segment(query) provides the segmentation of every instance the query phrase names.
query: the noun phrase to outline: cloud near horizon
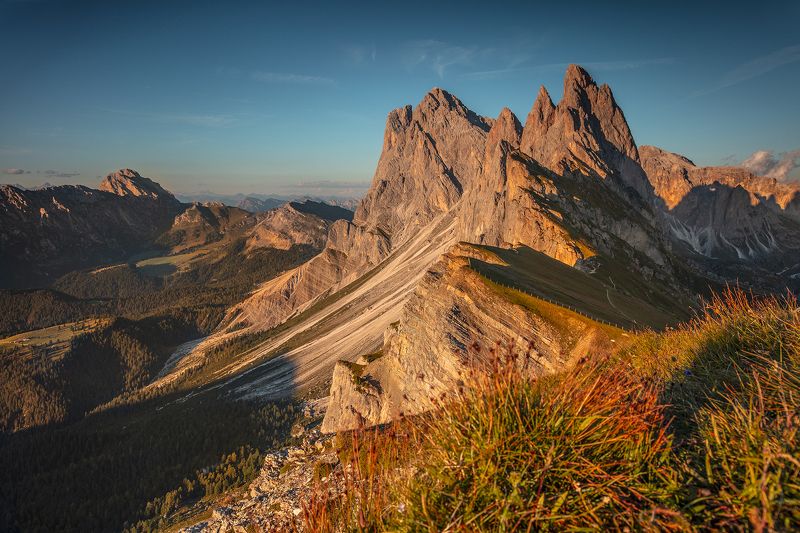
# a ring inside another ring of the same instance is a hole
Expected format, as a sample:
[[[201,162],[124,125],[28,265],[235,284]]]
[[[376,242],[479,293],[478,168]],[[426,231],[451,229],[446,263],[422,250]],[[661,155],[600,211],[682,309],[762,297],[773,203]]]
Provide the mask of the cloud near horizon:
[[[69,178],[76,177],[81,175],[79,172],[75,171],[48,170],[46,170],[41,173],[50,176],[60,178]]]
[[[37,175],[43,175],[58,178],[69,178],[81,176],[81,173],[76,171],[51,170],[38,170],[34,171],[17,168],[4,168],[1,173],[8,175],[28,175],[32,174]]]
[[[756,174],[776,179],[780,181],[785,181],[798,178],[790,176],[793,172],[800,167],[800,149],[777,154],[770,150],[760,150],[755,152],[741,163],[741,166]]]

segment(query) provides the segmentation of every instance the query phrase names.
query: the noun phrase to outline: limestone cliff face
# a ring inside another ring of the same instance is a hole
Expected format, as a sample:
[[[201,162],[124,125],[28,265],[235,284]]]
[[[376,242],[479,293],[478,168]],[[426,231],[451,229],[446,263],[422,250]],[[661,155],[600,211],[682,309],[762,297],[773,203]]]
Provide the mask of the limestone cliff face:
[[[316,300],[342,288],[379,264],[389,253],[389,242],[384,235],[362,228],[344,220],[338,220],[330,226],[325,247],[320,254],[300,266],[264,283],[248,298],[230,310],[229,315],[234,323],[248,324],[257,330],[269,329],[282,323],[289,317],[303,310]]]
[[[487,140],[482,167],[481,177],[466,191],[459,211],[460,227],[460,238],[465,241],[493,246],[510,247],[525,245],[542,252],[570,265],[574,264],[584,256],[571,237],[559,225],[555,215],[537,201],[531,189],[538,188],[544,194],[556,192],[554,184],[535,180],[523,163],[512,155],[519,147],[521,126],[511,111],[505,108],[494,123]]]
[[[468,258],[479,253],[481,260],[492,260],[480,254],[480,250],[467,245],[457,245],[430,269],[404,307],[400,322],[387,332],[382,352],[353,363],[339,362],[334,370],[329,406],[322,427],[323,432],[341,431],[386,422],[401,415],[416,414],[430,409],[469,379],[469,374],[476,366],[489,363],[493,357],[504,357],[510,353],[518,356],[517,363],[534,376],[544,375],[564,367],[572,357],[585,355],[588,345],[597,346],[607,341],[604,332],[587,322],[574,317],[558,328],[540,316],[507,300],[487,286],[484,280],[468,266]],[[564,335],[564,325],[571,331],[569,336]]]
[[[669,210],[675,208],[694,186],[711,185],[716,182],[731,187],[740,186],[750,193],[754,203],[761,203],[774,209],[779,209],[794,218],[800,220],[800,183],[796,182],[782,183],[775,179],[756,175],[744,168],[727,166],[721,167],[698,167],[686,157],[652,146],[641,146],[640,153],[642,166],[657,195],[663,200]]]
[[[490,128],[490,121],[473,113],[459,99],[440,89],[434,89],[412,110],[410,105],[391,112],[387,120],[383,149],[370,190],[357,209],[354,218],[355,225],[380,231],[388,236],[393,246],[399,245],[438,215],[447,212],[460,198],[463,192],[480,174],[487,134]]]
[[[494,123],[487,140],[480,178],[465,192],[458,208],[460,239],[467,242],[503,247],[527,246],[569,265],[573,266],[600,252],[613,256],[629,255],[632,269],[640,269],[634,255],[641,252],[656,265],[664,267],[665,244],[648,219],[641,212],[641,206],[632,204],[596,176],[571,173],[561,176],[545,168],[530,156],[520,151],[520,126],[515,116],[505,108]]]
[[[564,96],[556,107],[543,86],[525,123],[521,139],[521,150],[546,167],[559,173],[576,172],[598,176],[602,178],[614,178],[637,192],[642,199],[649,203],[652,197],[651,188],[639,164],[638,150],[622,111],[616,102],[610,88],[604,84],[598,87],[589,74],[578,65],[569,65],[564,80]]]
[[[730,261],[743,261],[779,269],[795,266],[800,255],[800,185],[780,183],[773,179],[757,176],[744,169],[735,167],[698,167],[687,158],[654,147],[646,146],[641,149],[642,164],[657,195],[663,204],[667,222],[673,237],[689,246],[691,250],[706,257]]]
[[[422,230],[438,216],[448,212],[460,199],[467,184],[475,182],[479,178],[490,121],[468,110],[457,98],[440,89],[434,89],[413,109],[409,106],[392,111],[388,116],[383,149],[370,191],[357,208],[352,221],[340,220],[331,225],[326,246],[320,255],[295,270],[267,283],[233,311],[236,315],[261,329],[273,327],[315,300],[344,286],[378,265],[392,252]]]

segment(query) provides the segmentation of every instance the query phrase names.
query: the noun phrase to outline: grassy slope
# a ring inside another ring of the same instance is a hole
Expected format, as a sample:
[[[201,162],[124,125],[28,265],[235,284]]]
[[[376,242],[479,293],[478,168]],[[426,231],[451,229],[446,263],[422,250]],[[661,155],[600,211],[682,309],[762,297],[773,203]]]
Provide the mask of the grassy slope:
[[[496,248],[478,247],[494,254],[502,263],[498,264],[473,259],[470,263],[471,267],[491,281],[550,301],[562,306],[571,308],[589,317],[627,328],[638,327],[651,327],[660,328],[679,319],[688,317],[688,305],[682,305],[678,302],[668,302],[655,296],[646,299],[630,296],[629,294],[647,295],[655,291],[639,289],[645,283],[629,273],[612,284],[601,275],[589,274],[568,266],[543,254],[526,247],[511,250]]]
[[[309,528],[329,532],[341,521],[359,530],[454,530],[573,529],[577,528],[675,530],[714,529],[792,530],[800,524],[800,309],[794,300],[749,301],[741,292],[712,300],[705,316],[661,333],[645,331],[611,357],[601,360],[588,359],[562,374],[533,383],[500,362],[491,373],[476,372],[461,401],[443,407],[435,414],[357,437],[361,449],[369,451],[354,472],[362,478],[350,481],[359,495],[339,501],[329,501],[317,494],[304,513]],[[352,443],[342,449],[352,455]]]
[[[26,347],[36,348],[41,347],[49,347],[52,352],[63,352],[68,346],[72,338],[80,334],[90,332],[108,323],[109,319],[100,319],[90,318],[90,319],[67,323],[25,332],[0,339],[0,351],[11,350],[16,350]]]

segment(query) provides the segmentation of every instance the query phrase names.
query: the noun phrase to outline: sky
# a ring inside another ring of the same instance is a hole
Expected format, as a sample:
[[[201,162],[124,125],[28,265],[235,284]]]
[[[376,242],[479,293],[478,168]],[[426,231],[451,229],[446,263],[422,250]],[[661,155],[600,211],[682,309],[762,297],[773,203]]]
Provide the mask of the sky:
[[[506,105],[524,122],[541,84],[545,84],[554,100],[561,98],[564,72],[569,62],[583,65],[598,82],[610,84],[639,145],[652,144],[685,155],[700,165],[745,164],[782,179],[800,179],[800,31],[800,2],[669,2],[666,8],[651,2],[471,2],[270,2],[0,0],[0,182],[31,185],[77,183],[96,186],[102,176],[118,168],[133,168],[175,192],[257,193],[359,196],[369,185],[381,150],[386,116],[391,109],[418,102],[434,86],[449,90],[478,114],[494,116]]]

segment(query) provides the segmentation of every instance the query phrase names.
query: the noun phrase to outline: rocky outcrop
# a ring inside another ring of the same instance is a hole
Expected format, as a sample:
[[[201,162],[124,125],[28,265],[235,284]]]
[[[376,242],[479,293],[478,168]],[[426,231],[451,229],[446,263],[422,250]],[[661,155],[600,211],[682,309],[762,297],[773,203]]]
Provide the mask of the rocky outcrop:
[[[450,210],[460,198],[462,194],[480,175],[487,135],[492,122],[469,110],[461,101],[446,91],[436,88],[429,92],[414,109],[408,106],[392,111],[388,117],[382,152],[370,190],[355,212],[354,224],[386,234],[393,246],[399,246],[437,216]]]
[[[243,252],[247,253],[260,248],[270,248],[280,250],[288,250],[295,246],[307,246],[316,251],[324,249],[331,223],[339,219],[347,220],[352,218],[353,212],[321,202],[306,201],[302,202],[289,202],[263,213],[254,214],[240,208],[228,206],[219,202],[194,202],[173,220],[172,228],[160,237],[158,243],[168,247],[172,253],[178,253],[214,242],[223,241],[229,242],[240,238],[244,240]]]
[[[775,179],[756,175],[744,168],[728,166],[714,167],[699,167],[686,157],[652,146],[640,147],[641,163],[657,196],[662,199],[668,210],[674,209],[694,187],[718,183],[732,188],[740,187],[748,191],[752,204],[761,204],[800,221],[800,182],[781,182]]]
[[[494,123],[487,139],[480,178],[473,183],[464,195],[459,214],[460,240],[493,246],[508,247],[526,245],[570,265],[585,257],[579,247],[561,226],[553,211],[539,201],[539,196],[533,193],[534,188],[541,194],[553,194],[557,192],[555,185],[547,179],[542,180],[531,174],[529,167],[518,154],[521,131],[519,122],[510,110],[504,108]],[[527,161],[534,166],[538,166],[534,161]]]
[[[405,305],[400,322],[387,332],[382,352],[358,359],[355,363],[341,362],[336,365],[333,375],[329,405],[322,427],[324,433],[358,428],[389,421],[399,416],[420,413],[433,407],[468,381],[470,372],[499,358],[513,355],[524,370],[534,376],[544,375],[564,367],[572,357],[586,355],[587,347],[609,341],[603,332],[589,321],[574,317],[559,325],[552,323],[532,310],[513,303],[491,288],[481,276],[469,267],[470,256],[492,262],[492,257],[469,245],[458,245],[431,268]]]
[[[348,485],[347,480],[353,480],[352,470],[353,464],[341,464],[333,437],[320,434],[318,415],[312,414],[295,424],[292,431],[293,443],[265,454],[264,460],[257,474],[245,491],[233,498],[215,502],[208,518],[179,530],[183,533],[219,533],[255,531],[304,531],[304,508],[308,507],[323,483],[327,497],[336,498],[345,493],[353,485]],[[197,517],[209,514],[193,513]],[[199,502],[198,507],[203,508],[205,503]],[[303,411],[308,412],[308,404]]]
[[[343,220],[339,220],[330,226],[325,247],[318,255],[302,265],[262,284],[253,294],[230,311],[231,319],[236,323],[246,323],[258,330],[270,329],[282,323],[289,317],[307,307],[317,299],[338,290],[378,265],[389,253],[389,241],[381,234],[369,231]]]
[[[280,207],[266,212],[260,219],[247,238],[245,247],[248,251],[257,248],[271,248],[287,250],[296,245],[307,245],[320,250],[325,246],[330,221],[309,212],[301,211],[304,207],[300,204],[288,203]]]

